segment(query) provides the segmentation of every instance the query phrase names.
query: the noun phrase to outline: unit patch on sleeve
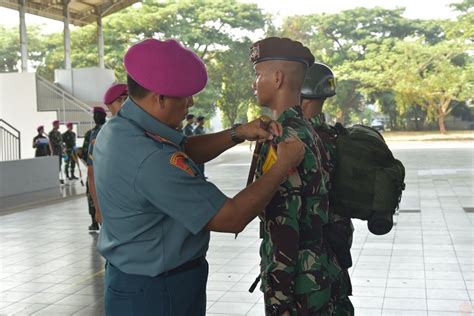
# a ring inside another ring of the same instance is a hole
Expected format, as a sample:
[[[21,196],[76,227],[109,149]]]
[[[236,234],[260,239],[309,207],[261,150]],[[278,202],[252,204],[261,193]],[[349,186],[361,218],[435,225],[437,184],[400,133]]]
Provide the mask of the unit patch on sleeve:
[[[170,164],[184,171],[190,175],[192,176],[196,176],[196,174],[194,170],[189,166],[188,161],[187,162],[188,158],[183,152],[176,152],[171,156],[170,160]]]

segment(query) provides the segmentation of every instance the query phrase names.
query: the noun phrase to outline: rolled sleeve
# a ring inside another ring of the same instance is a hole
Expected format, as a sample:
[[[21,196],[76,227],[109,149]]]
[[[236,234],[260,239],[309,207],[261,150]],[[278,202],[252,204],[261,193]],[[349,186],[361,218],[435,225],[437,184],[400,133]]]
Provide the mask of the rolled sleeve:
[[[223,206],[228,198],[213,184],[208,182],[197,174],[193,175],[171,163],[171,158],[173,153],[167,153],[157,150],[146,158],[141,165],[138,171],[135,181],[135,190],[154,206],[157,210],[162,212],[179,222],[194,235],[200,232],[206,225],[217,213]],[[187,158],[186,163],[192,170],[196,170],[193,162]]]

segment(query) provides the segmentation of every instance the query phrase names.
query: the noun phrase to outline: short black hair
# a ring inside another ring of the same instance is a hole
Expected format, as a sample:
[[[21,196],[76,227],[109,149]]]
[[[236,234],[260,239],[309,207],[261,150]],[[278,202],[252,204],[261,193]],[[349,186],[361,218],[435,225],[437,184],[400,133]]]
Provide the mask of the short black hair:
[[[199,116],[197,119],[198,122],[201,121],[205,120],[205,117],[203,116]]]
[[[193,114],[189,114],[186,116],[186,120],[189,120],[194,118],[195,116]]]
[[[145,88],[140,85],[129,75],[127,75],[127,81],[128,91],[129,95],[138,99],[141,99],[147,96],[151,91]]]

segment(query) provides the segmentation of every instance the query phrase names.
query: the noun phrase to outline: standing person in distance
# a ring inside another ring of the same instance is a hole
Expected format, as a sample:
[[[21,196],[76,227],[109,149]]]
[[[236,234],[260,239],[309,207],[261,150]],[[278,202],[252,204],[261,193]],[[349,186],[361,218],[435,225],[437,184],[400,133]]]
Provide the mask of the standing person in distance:
[[[76,164],[74,154],[75,156],[76,139],[76,135],[73,131],[73,124],[70,122],[66,123],[67,131],[62,134],[62,139],[65,146],[66,161],[64,170],[66,175],[66,179],[73,180],[79,179],[75,175],[75,168]]]
[[[196,121],[197,123],[197,125],[194,130],[194,135],[202,135],[206,134],[205,131],[204,125],[205,123],[205,117],[203,116],[199,116]],[[198,167],[199,169],[202,173],[204,176],[205,166],[204,164],[199,164]]]
[[[193,114],[189,114],[187,115],[186,116],[186,120],[187,122],[184,128],[184,135],[188,137],[194,135],[194,126],[193,128],[194,120],[195,116]]]
[[[59,130],[59,126],[60,126],[59,120],[52,121],[53,129],[49,132],[48,136],[50,143],[52,151],[52,155],[54,156],[58,156],[59,162],[59,172],[61,173],[62,162],[63,156],[63,143],[62,136]],[[63,185],[64,181],[61,174],[60,183],[62,183]]]
[[[33,147],[35,150],[35,157],[49,156],[51,153],[50,147],[49,140],[44,134],[44,126],[40,125],[37,129],[38,135],[33,138]]]
[[[102,218],[98,201],[95,185],[94,170],[93,155],[96,139],[102,127],[105,122],[96,129],[90,134],[89,142],[87,163],[88,187],[94,205],[95,213],[94,217],[96,226],[94,223],[92,228],[97,228],[97,224],[102,224]],[[127,85],[122,83],[111,85],[111,87],[104,93],[103,102],[107,107],[111,113],[112,117],[115,117],[120,110],[125,100],[127,99],[128,95]]]

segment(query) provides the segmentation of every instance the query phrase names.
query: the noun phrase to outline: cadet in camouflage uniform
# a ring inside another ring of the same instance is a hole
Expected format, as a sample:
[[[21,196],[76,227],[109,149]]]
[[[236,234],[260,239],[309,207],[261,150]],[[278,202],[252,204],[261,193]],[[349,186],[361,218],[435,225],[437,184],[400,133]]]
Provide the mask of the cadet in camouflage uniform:
[[[251,49],[251,60],[255,65],[256,79],[253,85],[259,104],[270,108],[278,118],[283,128],[283,136],[276,138],[274,142],[263,144],[257,161],[256,177],[261,177],[272,164],[276,145],[288,136],[298,137],[304,144],[306,149],[304,160],[281,186],[263,213],[263,239],[260,250],[261,260],[261,273],[266,315],[350,315],[352,307],[339,300],[343,273],[334,253],[323,236],[323,226],[328,223],[328,184],[329,180],[328,167],[321,164],[329,163],[322,142],[304,117],[300,105],[300,90],[307,67],[314,63],[314,56],[301,43],[286,39],[273,37],[254,43]]]
[[[73,180],[78,179],[75,175],[76,158],[75,154],[76,140],[76,134],[72,130],[73,124],[69,122],[66,125],[68,130],[62,134],[62,139],[65,145],[66,160],[65,165],[65,169],[64,169],[66,176],[69,180]]]
[[[60,134],[59,129],[59,122],[60,121],[56,120],[52,122],[53,128],[50,132],[49,131],[48,138],[49,138],[52,150],[52,155],[57,155],[59,158],[59,169],[61,172],[62,160],[62,144],[63,144],[61,132]]]
[[[330,168],[326,171],[332,174],[336,163],[336,134],[334,129],[326,123],[325,117],[322,108],[326,98],[336,95],[336,88],[334,75],[331,69],[327,66],[321,63],[315,63],[308,71],[301,92],[303,115],[308,119],[322,141],[329,159],[328,164],[322,164]],[[350,251],[354,228],[350,218],[343,217],[330,211],[329,214],[329,222],[324,228],[325,237],[328,241],[335,253],[339,263],[344,271],[344,276],[341,288],[341,300],[346,300],[346,305],[351,304],[348,296],[352,295],[352,290],[350,278],[348,270],[352,265],[352,260]]]
[[[87,151],[87,163],[88,185],[89,195],[93,205],[94,205],[93,213],[93,224],[89,226],[89,230],[99,230],[99,224],[102,224],[102,219],[98,202],[96,193],[94,176],[93,157],[93,152],[96,139],[104,123],[105,125],[105,116],[103,123],[96,129],[92,131],[89,137],[89,145]],[[103,97],[103,102],[107,107],[114,118],[117,115],[128,96],[127,84],[119,83],[118,84],[114,84],[108,88]],[[96,108],[96,110],[105,112],[103,108]]]
[[[101,107],[94,107],[93,112],[93,118],[96,125],[85,133],[83,146],[82,147],[82,156],[83,160],[87,162],[89,154],[89,150],[90,142],[92,135],[97,134],[102,126],[106,121],[106,111]],[[95,218],[96,211],[93,199],[89,189],[89,179],[87,179],[86,186],[86,194],[87,196],[89,213],[91,217],[92,223],[88,228],[90,230],[99,230],[99,226]]]

